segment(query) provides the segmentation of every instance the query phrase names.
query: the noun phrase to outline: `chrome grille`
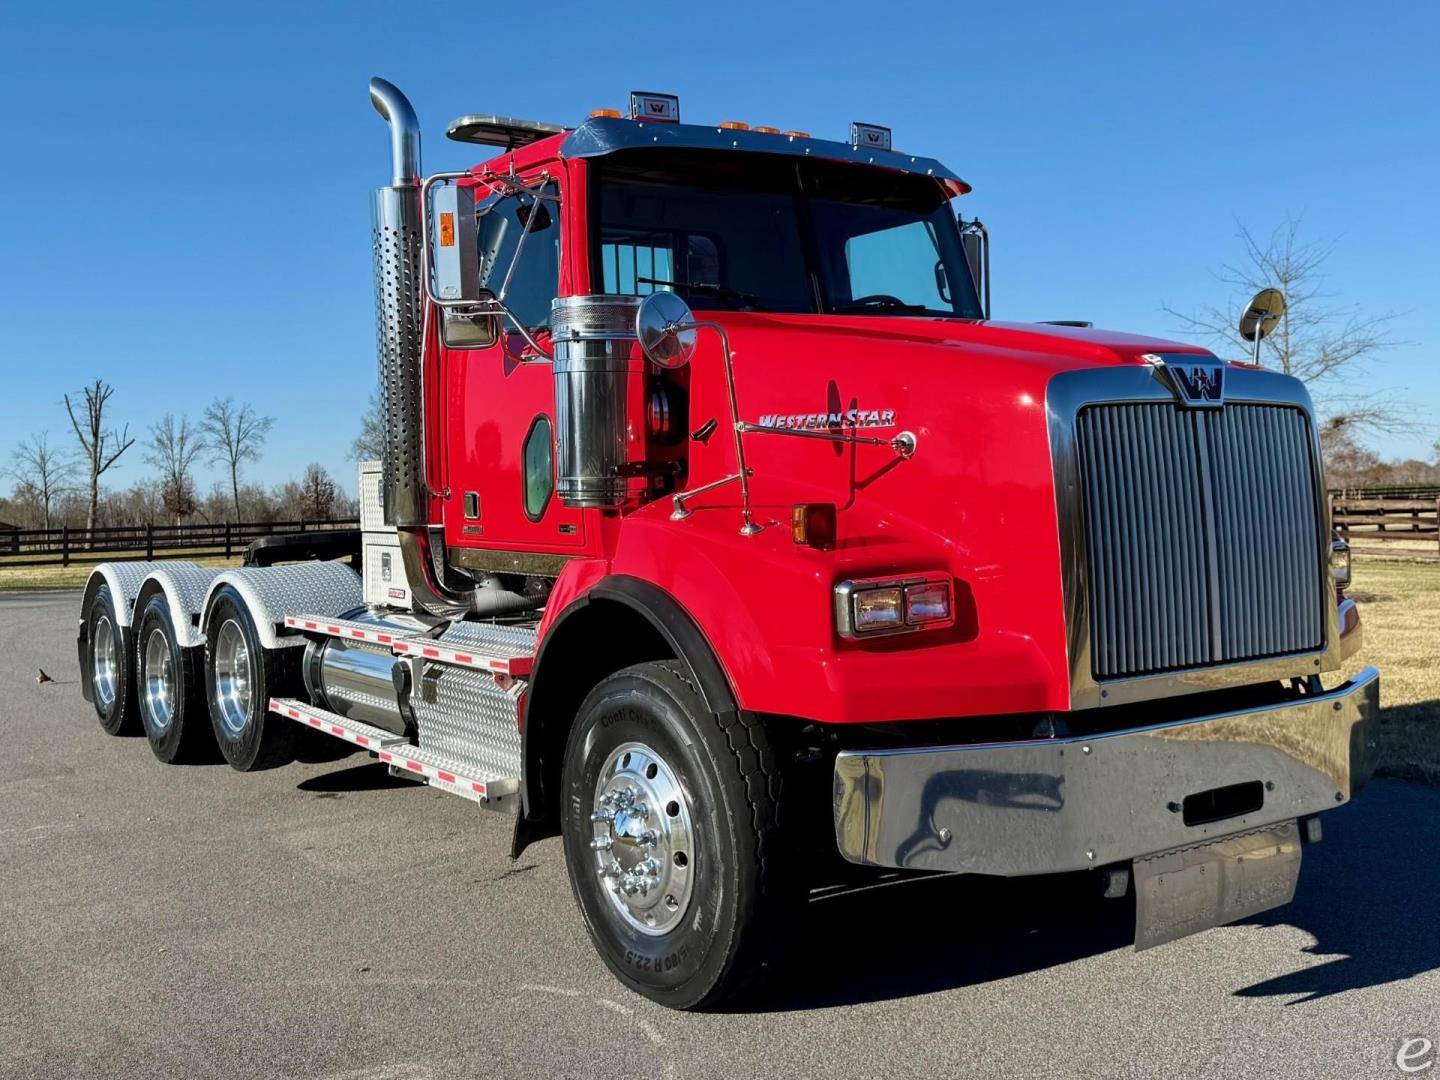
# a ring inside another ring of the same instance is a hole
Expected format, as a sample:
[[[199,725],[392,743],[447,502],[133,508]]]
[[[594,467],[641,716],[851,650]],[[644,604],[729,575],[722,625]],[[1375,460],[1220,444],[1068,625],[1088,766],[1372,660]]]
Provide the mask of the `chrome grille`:
[[[1312,651],[1323,645],[1324,625],[1316,476],[1308,417],[1302,410],[1283,406],[1233,404],[1218,410],[1182,410],[1171,402],[1095,405],[1081,410],[1076,427],[1088,565],[1092,674],[1098,679],[1145,675]]]

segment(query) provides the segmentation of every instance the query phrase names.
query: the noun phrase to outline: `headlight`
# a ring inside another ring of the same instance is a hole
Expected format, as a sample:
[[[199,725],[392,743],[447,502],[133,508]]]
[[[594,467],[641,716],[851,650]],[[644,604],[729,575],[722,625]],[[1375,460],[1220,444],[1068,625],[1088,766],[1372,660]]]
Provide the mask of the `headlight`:
[[[1349,545],[1345,540],[1337,538],[1332,541],[1330,557],[1330,566],[1331,572],[1337,586],[1341,589],[1349,587],[1351,580],[1351,553]]]
[[[837,629],[840,635],[848,639],[859,639],[948,626],[954,622],[951,584],[948,575],[925,574],[900,577],[846,580],[835,587],[835,610]]]

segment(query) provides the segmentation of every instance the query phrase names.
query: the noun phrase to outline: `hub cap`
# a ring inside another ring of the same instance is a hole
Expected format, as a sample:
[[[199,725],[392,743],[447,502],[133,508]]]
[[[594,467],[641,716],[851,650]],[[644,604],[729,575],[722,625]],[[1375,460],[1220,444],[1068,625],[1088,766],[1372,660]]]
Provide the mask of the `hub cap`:
[[[169,644],[163,631],[158,627],[152,629],[146,640],[142,671],[143,701],[147,718],[155,731],[164,731],[173,720],[176,698],[176,683]]]
[[[222,624],[216,640],[214,660],[214,695],[217,711],[223,725],[231,735],[239,735],[250,721],[252,675],[251,660],[243,631],[237,622],[232,619]]]
[[[92,648],[92,684],[97,701],[103,710],[108,710],[115,699],[117,691],[117,659],[116,632],[108,616],[102,614],[95,624]]]
[[[624,920],[640,932],[659,936],[675,928],[685,916],[693,891],[695,844],[689,801],[670,766],[649,746],[632,742],[614,749],[601,769],[593,801],[591,846],[603,892]]]

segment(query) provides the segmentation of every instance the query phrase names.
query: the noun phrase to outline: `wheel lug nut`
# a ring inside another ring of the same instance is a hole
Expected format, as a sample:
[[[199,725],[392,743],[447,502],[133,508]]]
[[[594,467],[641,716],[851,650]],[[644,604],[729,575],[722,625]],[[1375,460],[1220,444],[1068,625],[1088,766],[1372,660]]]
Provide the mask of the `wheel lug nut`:
[[[614,813],[608,810],[600,810],[592,813],[590,819],[592,823],[607,822],[613,821],[614,817]]]
[[[595,850],[600,851],[609,851],[613,846],[613,839],[609,836],[596,837],[590,841],[590,847]]]
[[[601,876],[607,878],[618,878],[621,873],[620,866],[616,863],[612,862],[603,866],[600,871]]]
[[[658,833],[652,829],[646,829],[638,838],[638,842],[646,846],[652,847],[656,846],[659,840]]]

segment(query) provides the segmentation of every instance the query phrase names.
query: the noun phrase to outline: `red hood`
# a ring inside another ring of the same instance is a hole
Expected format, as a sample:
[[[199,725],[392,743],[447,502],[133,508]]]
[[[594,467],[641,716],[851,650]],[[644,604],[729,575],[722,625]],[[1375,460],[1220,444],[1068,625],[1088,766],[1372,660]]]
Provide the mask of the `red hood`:
[[[797,701],[839,698],[830,719],[923,717],[1068,707],[1067,648],[1046,399],[1049,380],[1067,370],[1139,363],[1146,352],[1205,352],[1162,340],[1070,327],[972,322],[927,318],[706,313],[726,327],[732,344],[740,420],[835,431],[836,414],[864,413],[856,432],[886,438],[907,430],[917,437],[915,457],[900,461],[887,446],[855,446],[762,433],[745,436],[760,535],[741,538],[737,488],[733,485],[696,497],[685,520],[671,521],[669,499],[652,503],[627,519],[615,569],[659,582],[688,604],[708,606],[729,640],[732,663],[754,665],[746,707],[811,716]],[[888,647],[860,648],[832,642],[830,591],[838,579],[943,569],[953,576],[960,620],[954,631]],[[717,334],[702,332],[690,371],[690,431],[711,427],[706,439],[689,442],[690,489],[735,471]],[[839,544],[826,553],[794,545],[788,523],[792,505],[810,501],[836,504]],[[888,692],[897,679],[908,688],[899,698]]]

